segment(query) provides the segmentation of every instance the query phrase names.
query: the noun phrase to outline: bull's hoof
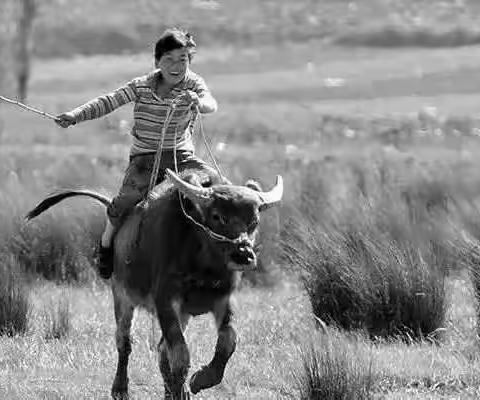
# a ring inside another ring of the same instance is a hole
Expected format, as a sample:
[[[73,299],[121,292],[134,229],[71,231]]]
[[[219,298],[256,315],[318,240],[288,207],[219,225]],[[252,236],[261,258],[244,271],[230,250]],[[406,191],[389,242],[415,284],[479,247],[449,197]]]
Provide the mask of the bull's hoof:
[[[173,395],[168,386],[169,385],[164,384],[164,400],[173,400]]]
[[[207,389],[214,386],[219,384],[223,378],[222,374],[220,374],[214,369],[208,366],[204,366],[198,371],[193,374],[190,380],[190,388],[193,394],[196,394],[202,390]]]
[[[113,391],[113,389],[111,394],[113,400],[129,400],[129,396],[128,391],[123,392],[119,391]]]
[[[182,390],[181,395],[179,400],[191,400],[192,397],[191,394],[190,390],[187,384],[185,384],[182,386]]]
[[[120,382],[116,378],[113,384],[111,392],[111,396],[113,400],[129,400],[128,387],[128,381],[129,380]]]
[[[174,395],[170,390],[166,384],[164,387],[165,389],[164,400],[191,400],[191,393],[189,389],[188,385],[184,384],[181,389],[179,393],[177,390],[178,395]]]

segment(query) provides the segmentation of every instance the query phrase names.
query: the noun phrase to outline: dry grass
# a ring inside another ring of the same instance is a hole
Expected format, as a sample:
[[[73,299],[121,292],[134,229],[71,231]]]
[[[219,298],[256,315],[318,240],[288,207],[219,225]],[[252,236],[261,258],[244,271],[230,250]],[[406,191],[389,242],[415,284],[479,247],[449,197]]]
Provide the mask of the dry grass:
[[[60,298],[55,301],[45,304],[44,315],[44,336],[46,340],[61,339],[67,336],[71,331],[70,300],[66,291]]]
[[[455,268],[453,262],[461,253],[456,242],[457,229],[449,227],[449,203],[451,196],[446,179],[437,182],[432,176],[427,181],[419,180],[417,168],[412,161],[396,162],[390,159],[381,159],[347,164],[337,163],[332,167],[340,169],[344,179],[327,174],[320,177],[316,174],[306,174],[298,198],[290,210],[290,224],[284,229],[282,239],[285,257],[294,268],[299,268],[315,314],[320,319],[347,329],[366,329],[372,337],[402,334],[419,338],[432,334],[442,327],[445,306],[444,279],[450,269]]]
[[[391,399],[435,399],[451,398],[474,399],[478,392],[478,370],[480,362],[476,355],[475,316],[472,287],[462,276],[448,280],[447,289],[449,304],[446,317],[444,341],[438,346],[425,341],[417,344],[409,344],[393,341],[379,341],[374,345],[361,334],[346,335],[340,331],[327,329],[327,334],[315,331],[308,300],[297,285],[287,285],[273,289],[245,289],[237,295],[239,346],[228,367],[222,385],[202,393],[202,399],[230,398],[253,399],[296,399],[311,386],[304,382],[299,388],[299,376],[306,376],[301,351],[312,341],[319,352],[315,361],[324,378],[323,388],[341,387],[348,391],[359,387],[370,387],[374,398]],[[31,289],[33,307],[31,319],[32,328],[26,336],[0,338],[2,350],[1,361],[5,371],[0,378],[1,398],[32,400],[40,397],[72,399],[107,398],[114,374],[116,357],[113,310],[110,292],[103,286],[76,288],[66,288],[40,284]],[[133,349],[130,368],[130,381],[133,398],[153,399],[162,395],[162,385],[155,354],[150,351],[150,318],[141,311],[136,317],[133,329]],[[215,329],[210,318],[202,317],[193,320],[187,332],[187,338],[192,354],[193,370],[207,362],[212,355],[215,341]],[[43,312],[45,305],[57,301],[61,295],[68,297],[71,307],[71,332],[60,341],[45,340],[43,328]],[[337,379],[342,370],[344,380]],[[373,383],[369,384],[370,375]]]
[[[31,305],[28,290],[21,267],[14,257],[2,256],[0,263],[0,271],[1,275],[0,286],[0,335],[14,336],[24,334],[28,329],[28,322]]]
[[[301,357],[303,369],[298,373],[297,380],[299,399],[304,400],[335,400],[339,399],[348,400],[368,400],[373,399],[374,372],[372,368],[372,361],[364,351],[365,347],[361,339],[353,337],[353,339],[346,338],[333,329],[328,335],[314,335],[316,343],[309,348],[302,350]]]

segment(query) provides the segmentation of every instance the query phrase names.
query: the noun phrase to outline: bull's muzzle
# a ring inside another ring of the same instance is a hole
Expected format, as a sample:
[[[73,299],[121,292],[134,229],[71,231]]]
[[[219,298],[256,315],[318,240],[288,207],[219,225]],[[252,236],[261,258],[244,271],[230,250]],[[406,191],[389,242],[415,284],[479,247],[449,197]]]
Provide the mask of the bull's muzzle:
[[[253,248],[253,244],[250,240],[246,240],[241,242],[234,248],[229,257],[227,265],[229,269],[233,270],[240,271],[252,270],[256,268],[257,264],[257,257]]]

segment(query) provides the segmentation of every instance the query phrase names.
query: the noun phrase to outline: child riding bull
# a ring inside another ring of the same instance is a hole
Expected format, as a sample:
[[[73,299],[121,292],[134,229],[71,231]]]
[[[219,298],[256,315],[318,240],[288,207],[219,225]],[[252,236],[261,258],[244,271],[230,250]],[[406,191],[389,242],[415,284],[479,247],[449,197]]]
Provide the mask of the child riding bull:
[[[132,135],[133,141],[130,152],[129,162],[120,190],[107,209],[107,223],[97,248],[99,274],[106,279],[111,277],[113,270],[113,252],[112,239],[124,216],[140,201],[144,198],[148,190],[158,147],[162,144],[162,150],[157,183],[164,180],[166,168],[181,171],[189,168],[212,169],[204,161],[194,155],[194,147],[192,139],[193,121],[197,110],[201,113],[211,113],[217,111],[217,103],[202,77],[192,71],[190,65],[197,46],[190,34],[177,29],[169,29],[164,32],[156,43],[154,53],[155,70],[149,74],[136,78],[109,94],[100,96],[70,111],[56,116],[56,123],[64,129],[79,122],[99,118],[128,103],[134,102]],[[171,107],[174,100],[176,107],[170,115]]]

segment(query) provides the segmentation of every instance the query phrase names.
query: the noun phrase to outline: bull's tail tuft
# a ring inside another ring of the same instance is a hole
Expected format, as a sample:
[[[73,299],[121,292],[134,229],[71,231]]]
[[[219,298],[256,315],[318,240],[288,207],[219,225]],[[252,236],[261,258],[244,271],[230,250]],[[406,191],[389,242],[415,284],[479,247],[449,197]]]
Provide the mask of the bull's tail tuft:
[[[96,192],[88,190],[67,190],[60,192],[51,194],[41,202],[25,216],[26,222],[36,217],[51,207],[64,200],[71,197],[80,196],[84,196],[93,198],[97,200],[106,206],[110,205],[111,199],[106,196]]]

